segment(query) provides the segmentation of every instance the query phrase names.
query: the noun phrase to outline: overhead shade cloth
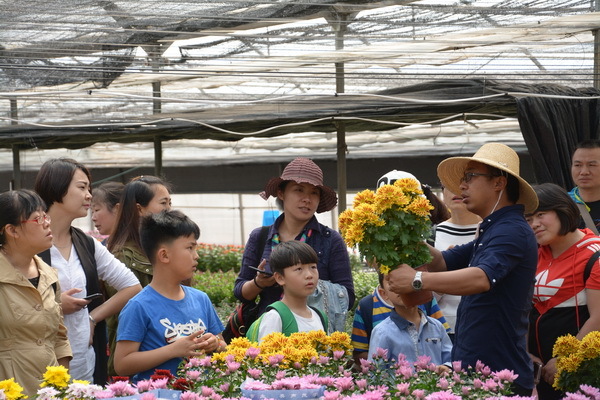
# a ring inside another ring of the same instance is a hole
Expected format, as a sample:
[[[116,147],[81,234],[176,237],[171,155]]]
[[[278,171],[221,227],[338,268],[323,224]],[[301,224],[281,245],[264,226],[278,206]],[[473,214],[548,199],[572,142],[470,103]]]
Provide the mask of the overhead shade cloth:
[[[569,190],[574,186],[570,171],[571,161],[571,156],[578,143],[584,140],[600,139],[600,103],[598,99],[570,99],[543,97],[521,97],[516,100],[519,124],[526,144],[533,161],[535,177],[538,183],[553,182]],[[542,93],[547,95],[564,96],[600,96],[600,91],[592,88],[575,89],[566,87],[549,85],[539,86],[529,85],[529,93]]]

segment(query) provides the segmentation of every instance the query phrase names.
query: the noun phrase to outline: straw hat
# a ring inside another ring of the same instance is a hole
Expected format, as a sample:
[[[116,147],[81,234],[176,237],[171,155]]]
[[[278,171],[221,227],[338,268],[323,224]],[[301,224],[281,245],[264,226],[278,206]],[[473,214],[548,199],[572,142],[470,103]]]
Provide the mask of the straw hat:
[[[461,179],[464,175],[467,164],[471,161],[479,162],[503,171],[517,178],[519,182],[519,197],[517,203],[525,205],[525,214],[533,213],[538,208],[538,201],[536,193],[530,185],[523,179],[519,176],[519,158],[516,152],[508,146],[498,143],[486,143],[471,157],[452,157],[442,161],[438,166],[437,170],[438,176],[443,185],[452,192],[457,194],[461,192],[459,188]]]
[[[282,182],[287,181],[293,181],[297,183],[309,183],[319,188],[321,192],[319,204],[316,211],[320,213],[332,210],[337,205],[337,196],[334,190],[328,187],[323,184],[323,174],[321,169],[310,159],[299,157],[290,162],[285,168],[280,177],[270,179],[266,185],[264,191],[259,194],[265,201],[270,196],[277,197],[277,192]]]

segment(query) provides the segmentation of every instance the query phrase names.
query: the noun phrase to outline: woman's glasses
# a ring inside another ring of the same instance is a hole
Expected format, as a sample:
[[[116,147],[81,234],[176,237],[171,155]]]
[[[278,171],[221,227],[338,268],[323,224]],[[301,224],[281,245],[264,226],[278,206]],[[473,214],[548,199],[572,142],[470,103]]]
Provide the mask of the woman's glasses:
[[[41,215],[35,218],[30,220],[26,220],[20,221],[22,223],[35,222],[40,225],[43,225],[45,222],[50,223],[51,221],[51,217],[45,214],[43,215]]]

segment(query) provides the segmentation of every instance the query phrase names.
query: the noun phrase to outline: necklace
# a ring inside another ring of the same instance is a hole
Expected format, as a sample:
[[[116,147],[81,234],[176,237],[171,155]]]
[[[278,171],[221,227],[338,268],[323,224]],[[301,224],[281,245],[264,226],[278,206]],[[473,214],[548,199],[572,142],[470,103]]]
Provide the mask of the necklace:
[[[69,245],[61,246],[57,245],[54,241],[53,244],[53,245],[59,249],[63,249],[70,248],[72,245],[72,243],[67,244]]]

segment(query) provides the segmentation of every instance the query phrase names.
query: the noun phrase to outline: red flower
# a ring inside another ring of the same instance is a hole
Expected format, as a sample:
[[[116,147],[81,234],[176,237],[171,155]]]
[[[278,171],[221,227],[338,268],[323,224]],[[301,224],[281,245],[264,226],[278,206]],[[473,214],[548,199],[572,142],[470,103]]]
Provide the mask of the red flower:
[[[193,384],[189,381],[184,378],[178,378],[172,385],[173,389],[183,391],[188,391],[192,389],[193,388]]]
[[[112,383],[118,382],[121,381],[125,382],[129,382],[129,377],[125,376],[112,376],[109,378],[109,382]]]
[[[156,369],[154,375],[151,376],[150,379],[155,380],[163,379],[166,378],[170,381],[176,377],[171,373],[171,371],[170,370],[160,369]]]

